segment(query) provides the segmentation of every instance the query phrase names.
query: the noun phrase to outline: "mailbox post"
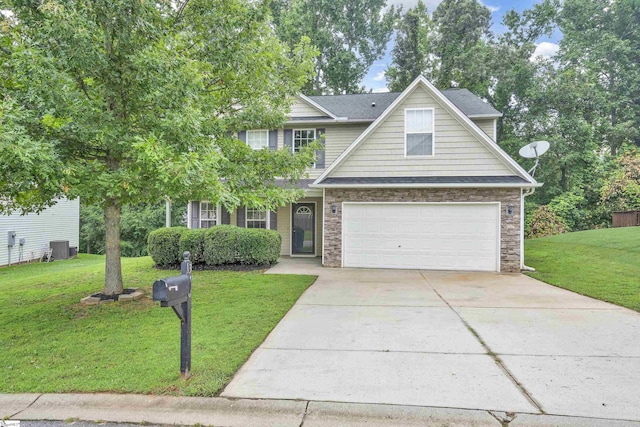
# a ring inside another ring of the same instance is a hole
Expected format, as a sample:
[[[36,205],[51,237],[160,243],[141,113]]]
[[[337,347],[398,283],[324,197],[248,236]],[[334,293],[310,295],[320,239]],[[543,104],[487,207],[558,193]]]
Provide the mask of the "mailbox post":
[[[183,255],[184,259],[181,265],[181,275],[166,278],[155,281],[153,285],[153,301],[160,301],[162,307],[171,307],[181,321],[181,337],[180,366],[181,378],[186,379],[190,377],[191,358],[191,306],[192,266],[189,259],[190,253],[185,251]]]

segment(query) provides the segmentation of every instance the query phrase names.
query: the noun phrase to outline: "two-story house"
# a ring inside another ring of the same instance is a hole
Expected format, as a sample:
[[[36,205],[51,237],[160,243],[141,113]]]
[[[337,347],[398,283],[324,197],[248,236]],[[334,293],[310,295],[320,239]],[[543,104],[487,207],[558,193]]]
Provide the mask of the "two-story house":
[[[309,178],[301,181],[307,197],[270,213],[242,207],[231,213],[206,201],[192,201],[189,205],[189,228],[202,228],[222,224],[275,229],[282,235],[282,256],[321,256],[323,265],[329,267],[403,268],[516,272],[522,267],[523,239],[523,202],[525,193],[540,185],[496,144],[496,121],[502,114],[465,89],[438,90],[423,77],[418,77],[403,93],[387,93],[323,96],[298,96],[283,130],[246,130],[237,136],[255,149],[279,149],[285,147],[293,152],[324,134],[325,149],[309,172]]]

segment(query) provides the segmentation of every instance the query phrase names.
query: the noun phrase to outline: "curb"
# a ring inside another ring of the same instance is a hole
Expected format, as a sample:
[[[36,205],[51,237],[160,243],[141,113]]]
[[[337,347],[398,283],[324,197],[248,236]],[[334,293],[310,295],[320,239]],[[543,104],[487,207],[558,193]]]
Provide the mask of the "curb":
[[[631,421],[563,416],[506,413],[495,411],[392,405],[325,402],[298,400],[236,399],[216,397],[188,397],[100,394],[0,394],[0,418],[18,420],[76,420],[124,423],[233,426],[287,426],[297,427],[348,426],[475,426],[479,427],[532,426],[563,426],[616,427],[629,426],[640,427],[640,421]]]

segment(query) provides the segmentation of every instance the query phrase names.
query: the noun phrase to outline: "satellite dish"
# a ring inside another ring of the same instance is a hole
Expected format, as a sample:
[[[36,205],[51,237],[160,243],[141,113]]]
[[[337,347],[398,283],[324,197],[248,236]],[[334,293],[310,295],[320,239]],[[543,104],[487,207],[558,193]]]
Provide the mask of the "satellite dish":
[[[520,156],[527,158],[531,158],[531,159],[540,157],[542,155],[549,149],[550,145],[549,141],[535,141],[521,148],[519,151]]]
[[[539,157],[545,153],[549,148],[551,144],[547,141],[534,141],[522,147],[519,151],[520,156],[524,158],[531,159],[536,159],[535,163],[532,169],[527,172],[532,176],[532,178],[539,163]]]

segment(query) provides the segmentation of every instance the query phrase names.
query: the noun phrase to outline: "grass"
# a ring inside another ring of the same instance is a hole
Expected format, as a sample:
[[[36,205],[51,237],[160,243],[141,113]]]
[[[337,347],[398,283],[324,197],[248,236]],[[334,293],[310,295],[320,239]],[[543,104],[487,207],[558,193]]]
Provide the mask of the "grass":
[[[526,264],[537,269],[536,273],[529,273],[530,276],[556,286],[635,310],[640,312],[640,227],[626,227],[576,232],[525,241],[525,256]]]
[[[147,297],[136,302],[93,306],[79,305],[80,298],[102,290],[104,274],[104,256],[81,255],[73,260],[0,268],[0,392],[102,392],[212,396],[218,393],[304,291],[315,280],[315,276],[265,275],[260,272],[193,272],[192,377],[187,382],[179,378],[179,358],[180,322],[170,308],[161,308],[150,299],[152,283],[159,278],[175,275],[175,271],[156,270],[150,257],[123,259],[123,274],[126,287],[139,287],[145,289]]]

